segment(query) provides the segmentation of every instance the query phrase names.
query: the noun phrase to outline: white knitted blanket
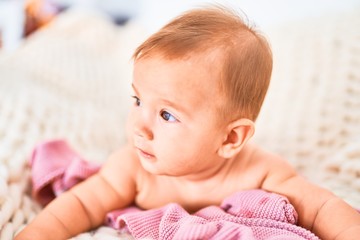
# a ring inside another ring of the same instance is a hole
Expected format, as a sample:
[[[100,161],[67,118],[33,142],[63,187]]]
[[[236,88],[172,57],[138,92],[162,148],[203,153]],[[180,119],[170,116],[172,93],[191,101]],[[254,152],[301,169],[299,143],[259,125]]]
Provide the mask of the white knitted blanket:
[[[16,52],[6,55],[0,53],[0,239],[12,239],[14,234],[25,225],[39,212],[41,208],[30,198],[29,170],[26,163],[35,144],[47,139],[64,138],[84,157],[92,161],[103,162],[109,153],[124,141],[124,126],[130,99],[131,63],[130,59],[133,49],[145,38],[137,24],[130,23],[123,27],[115,27],[103,16],[72,11],[61,15],[52,24],[31,36]],[[332,190],[354,206],[360,208],[360,23],[360,15],[358,10],[339,16],[328,16],[307,22],[291,23],[284,27],[266,30],[273,45],[275,64],[273,79],[263,110],[258,120],[257,132],[254,140],[265,147],[286,157],[303,174],[313,181]],[[76,239],[132,239],[129,235],[117,232],[109,228],[103,227],[94,231],[79,235]]]
[[[269,91],[257,123],[257,133],[255,140],[265,147],[286,157],[297,169],[311,180],[333,191],[355,207],[360,209],[360,8],[353,11],[337,15],[333,15],[297,23],[291,23],[280,28],[269,30],[274,54],[274,71]]]

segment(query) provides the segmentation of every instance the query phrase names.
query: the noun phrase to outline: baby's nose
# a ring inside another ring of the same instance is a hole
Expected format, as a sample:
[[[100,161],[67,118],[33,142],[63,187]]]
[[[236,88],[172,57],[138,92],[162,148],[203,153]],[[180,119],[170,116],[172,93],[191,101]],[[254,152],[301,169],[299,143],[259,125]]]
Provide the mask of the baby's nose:
[[[147,120],[143,115],[142,117],[141,114],[135,119],[134,120],[134,132],[135,136],[147,139],[148,140],[152,140],[153,138],[153,133],[151,129],[150,122],[150,120]]]

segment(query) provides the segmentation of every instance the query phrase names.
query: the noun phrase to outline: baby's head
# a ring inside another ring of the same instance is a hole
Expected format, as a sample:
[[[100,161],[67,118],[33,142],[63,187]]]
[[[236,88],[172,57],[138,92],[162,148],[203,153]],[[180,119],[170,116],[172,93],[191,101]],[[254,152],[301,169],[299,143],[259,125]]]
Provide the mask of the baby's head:
[[[150,37],[141,45],[137,49],[134,54],[135,63],[142,59],[151,58],[155,56],[168,60],[174,60],[185,59],[197,56],[206,63],[210,63],[214,69],[218,69],[218,81],[217,85],[222,99],[219,109],[219,116],[228,121],[240,118],[245,118],[255,121],[258,115],[269,85],[272,68],[272,56],[270,48],[265,38],[249,26],[240,16],[228,9],[221,7],[212,7],[208,8],[193,10],[185,13],[172,21]],[[220,99],[212,99],[216,102]]]
[[[135,102],[129,117],[129,126],[131,130],[131,137],[143,167],[151,173],[175,176],[193,175],[199,173],[207,174],[222,164],[222,160],[235,158],[254,133],[254,123],[264,99],[268,87],[272,66],[271,52],[265,39],[249,27],[235,14],[223,8],[215,7],[190,11],[173,20],[145,41],[134,53],[134,75],[132,84]]]

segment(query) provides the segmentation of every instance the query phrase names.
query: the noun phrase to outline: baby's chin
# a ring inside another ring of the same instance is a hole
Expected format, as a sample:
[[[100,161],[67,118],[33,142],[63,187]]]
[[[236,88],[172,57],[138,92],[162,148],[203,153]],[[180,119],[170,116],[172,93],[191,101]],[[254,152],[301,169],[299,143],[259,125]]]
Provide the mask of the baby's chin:
[[[142,168],[147,172],[156,175],[163,175],[162,171],[159,168],[158,160],[155,156],[151,155],[151,156],[146,153],[142,152],[141,150],[137,150],[137,154],[140,161]]]
[[[153,175],[163,176],[174,177],[181,177],[185,175],[185,174],[178,171],[179,170],[174,168],[172,169],[166,168],[160,165],[159,162],[155,161],[152,161],[152,162],[147,159],[144,159],[140,158],[140,162],[142,166],[143,169],[147,172]]]

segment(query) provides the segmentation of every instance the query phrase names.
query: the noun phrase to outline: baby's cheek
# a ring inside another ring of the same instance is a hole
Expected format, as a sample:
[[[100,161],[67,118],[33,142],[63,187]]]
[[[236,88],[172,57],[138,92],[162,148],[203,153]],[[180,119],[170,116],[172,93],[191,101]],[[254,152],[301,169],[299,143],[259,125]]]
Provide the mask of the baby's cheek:
[[[128,143],[132,144],[133,142],[134,129],[133,122],[132,124],[130,113],[125,124],[125,135],[126,139],[128,142]]]

